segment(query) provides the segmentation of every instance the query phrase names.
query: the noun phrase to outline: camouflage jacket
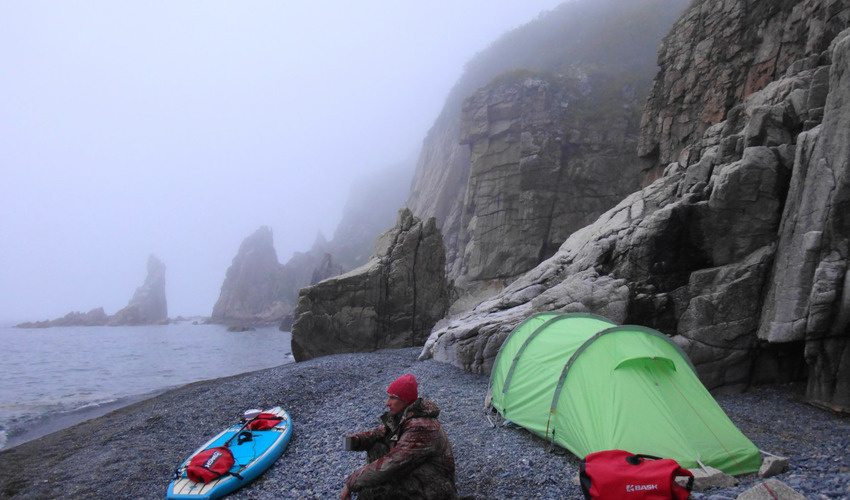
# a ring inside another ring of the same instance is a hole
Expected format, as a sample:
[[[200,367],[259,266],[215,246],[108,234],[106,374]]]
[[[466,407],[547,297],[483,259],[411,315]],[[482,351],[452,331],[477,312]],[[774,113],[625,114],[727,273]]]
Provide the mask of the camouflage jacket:
[[[386,455],[353,472],[345,481],[350,491],[356,492],[373,487],[390,488],[394,497],[414,499],[457,499],[454,456],[447,436],[437,420],[440,410],[436,404],[419,398],[403,412],[398,424],[388,412],[382,418],[384,424],[373,430],[357,434],[356,450],[367,450],[380,440],[388,445],[389,451]]]

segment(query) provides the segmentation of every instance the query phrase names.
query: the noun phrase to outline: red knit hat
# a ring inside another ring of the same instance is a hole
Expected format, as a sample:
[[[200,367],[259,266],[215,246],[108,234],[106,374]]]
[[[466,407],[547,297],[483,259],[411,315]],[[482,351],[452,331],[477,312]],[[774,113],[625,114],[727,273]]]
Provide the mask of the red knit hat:
[[[387,393],[392,396],[396,396],[404,402],[411,405],[418,397],[418,385],[416,380],[412,374],[405,374],[393,381],[389,386],[387,390]]]

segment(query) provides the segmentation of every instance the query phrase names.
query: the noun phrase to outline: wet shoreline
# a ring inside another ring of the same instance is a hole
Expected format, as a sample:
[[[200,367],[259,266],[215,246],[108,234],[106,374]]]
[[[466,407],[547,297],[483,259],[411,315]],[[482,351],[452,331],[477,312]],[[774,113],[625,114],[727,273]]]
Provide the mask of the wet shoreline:
[[[5,443],[1,443],[0,451],[6,450],[47,435],[99,417],[129,405],[155,397],[175,388],[170,387],[160,389],[147,393],[119,398],[111,401],[99,404],[91,404],[77,409],[57,412],[41,415],[35,418],[27,420],[25,427],[16,426],[7,434]]]

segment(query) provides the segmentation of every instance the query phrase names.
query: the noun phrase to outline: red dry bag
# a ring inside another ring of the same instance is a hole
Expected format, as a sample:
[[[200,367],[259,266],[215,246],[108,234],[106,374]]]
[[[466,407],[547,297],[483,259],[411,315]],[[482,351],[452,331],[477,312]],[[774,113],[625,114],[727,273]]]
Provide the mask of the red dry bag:
[[[258,431],[267,430],[272,428],[283,420],[283,418],[271,413],[260,413],[258,416],[246,425],[246,429]]]
[[[645,499],[660,500],[684,500],[689,497],[693,481],[693,473],[681,467],[674,459],[663,459],[647,455],[637,455],[621,450],[608,450],[589,454],[580,463],[580,483],[586,499],[599,500]],[[674,480],[679,476],[688,478],[687,485],[683,487]]]
[[[187,477],[194,482],[207,483],[219,478],[228,473],[235,463],[235,459],[231,450],[225,447],[215,447],[203,451],[192,457],[186,471]]]

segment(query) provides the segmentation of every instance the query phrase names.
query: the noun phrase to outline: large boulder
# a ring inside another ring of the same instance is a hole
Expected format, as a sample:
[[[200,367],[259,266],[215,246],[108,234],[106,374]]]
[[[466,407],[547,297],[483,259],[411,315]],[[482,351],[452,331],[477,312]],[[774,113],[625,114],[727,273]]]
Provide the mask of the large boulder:
[[[433,218],[424,223],[405,208],[400,210],[395,227],[378,237],[372,258],[364,265],[346,274],[330,278],[301,290],[292,327],[292,352],[297,362],[328,354],[351,352],[366,352],[384,348],[396,348],[422,345],[436,321],[445,313],[447,302],[447,286],[445,278],[445,250],[441,236]]]
[[[484,301],[473,309],[446,319],[436,325],[422,351],[421,358],[434,358],[476,373],[489,374],[499,349],[510,331],[525,318],[537,311],[591,312],[605,316],[617,322],[623,322],[627,319],[633,294],[629,280],[613,275],[613,267],[622,266],[639,273],[656,265],[652,260],[673,257],[669,251],[663,256],[645,252],[641,255],[634,251],[653,238],[663,241],[668,238],[673,242],[680,234],[663,235],[664,221],[674,217],[676,193],[683,174],[676,172],[629,197],[603,215],[593,224],[574,232],[554,255],[510,284],[496,296]],[[676,259],[671,259],[667,269],[672,272]]]
[[[144,325],[164,323],[168,320],[166,295],[165,290],[165,265],[152,254],[147,261],[147,275],[143,284],[137,288],[128,305],[109,317],[107,324],[111,326],[126,325]]]

